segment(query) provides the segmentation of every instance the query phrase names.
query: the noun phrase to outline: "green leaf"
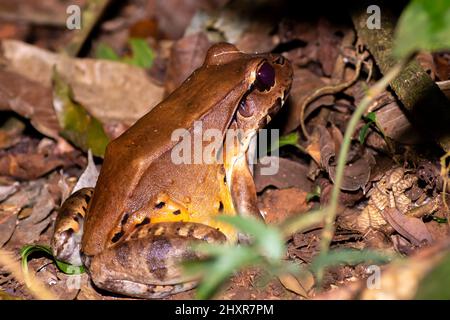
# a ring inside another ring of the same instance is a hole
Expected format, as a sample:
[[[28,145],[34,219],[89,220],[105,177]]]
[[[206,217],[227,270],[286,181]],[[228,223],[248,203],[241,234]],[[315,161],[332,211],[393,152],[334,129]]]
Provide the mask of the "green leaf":
[[[85,272],[84,266],[74,266],[58,260],[54,257],[51,249],[49,246],[41,245],[26,245],[21,248],[20,253],[22,260],[22,269],[25,275],[29,274],[28,273],[28,257],[33,253],[37,252],[41,252],[45,254],[50,256],[55,262],[57,266],[62,272],[66,274],[73,275],[80,274]]]
[[[253,236],[253,240],[259,252],[270,260],[278,260],[282,258],[285,251],[284,239],[280,231],[275,227],[266,225],[264,222],[249,217],[245,218],[241,216],[220,216],[218,219],[234,226],[244,233],[249,234]]]
[[[62,136],[70,141],[75,145],[85,151],[91,149],[93,154],[97,156],[103,156],[109,140],[105,132],[101,123],[95,118],[87,112],[85,108],[74,100],[72,91],[69,85],[65,83],[55,68],[53,74],[53,103],[59,124],[62,129],[60,133]]]
[[[436,51],[450,49],[450,0],[412,0],[404,10],[399,20],[397,27],[395,45],[393,50],[394,54],[397,58],[404,58],[416,51],[421,50]]]
[[[443,223],[447,223],[448,221],[448,219],[447,218],[443,218],[435,216],[433,216],[432,219],[438,223],[443,224]]]
[[[277,142],[274,143],[270,150],[271,151],[273,151],[287,145],[291,145],[296,147],[303,151],[303,149],[298,143],[298,141],[300,137],[298,131],[293,132],[280,137]]]
[[[359,133],[359,140],[360,144],[364,144],[368,131],[369,127],[374,123],[376,124],[376,114],[373,112],[371,112],[365,117],[364,118],[367,122],[361,129]]]
[[[448,253],[439,264],[424,277],[421,281],[418,288],[415,298],[420,300],[427,299],[432,299],[449,300],[450,298],[450,253]]]
[[[124,58],[123,61],[130,64],[143,68],[149,68],[152,66],[154,58],[154,52],[150,47],[145,39],[135,38],[130,38],[129,43],[132,52],[132,56]]]
[[[347,265],[355,265],[361,263],[369,262],[376,263],[384,263],[389,261],[394,257],[371,250],[342,249],[330,251],[326,255],[320,254],[312,260],[310,267],[313,272],[316,273],[319,271],[331,266],[335,266],[344,264]]]
[[[115,61],[120,61],[120,58],[115,52],[112,48],[107,45],[103,43],[99,43],[96,49],[95,53],[95,57],[98,59],[110,60]]]

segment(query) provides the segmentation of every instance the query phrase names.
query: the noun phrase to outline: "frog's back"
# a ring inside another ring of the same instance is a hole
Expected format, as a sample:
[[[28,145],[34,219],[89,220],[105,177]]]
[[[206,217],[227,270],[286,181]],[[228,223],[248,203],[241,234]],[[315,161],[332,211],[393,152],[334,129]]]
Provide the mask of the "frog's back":
[[[199,69],[165,100],[148,113],[123,134],[108,145],[103,164],[86,220],[82,246],[85,254],[93,255],[103,250],[110,242],[125,215],[129,216],[146,207],[151,199],[155,199],[161,192],[184,193],[188,198],[195,185],[200,183],[202,179],[210,179],[210,171],[199,167],[187,165],[175,165],[170,160],[170,152],[177,141],[171,141],[172,132],[177,129],[191,129],[195,120],[203,120],[203,129],[214,128],[223,131],[229,124],[239,101],[246,91],[246,83],[238,83],[246,78],[244,74],[248,71],[244,64],[233,61],[225,65],[204,66]],[[213,110],[226,103],[236,107]],[[219,185],[210,185],[211,192],[217,192]],[[194,192],[208,192],[208,190],[196,190]],[[210,77],[213,73],[221,76]],[[213,173],[217,169],[210,168]]]

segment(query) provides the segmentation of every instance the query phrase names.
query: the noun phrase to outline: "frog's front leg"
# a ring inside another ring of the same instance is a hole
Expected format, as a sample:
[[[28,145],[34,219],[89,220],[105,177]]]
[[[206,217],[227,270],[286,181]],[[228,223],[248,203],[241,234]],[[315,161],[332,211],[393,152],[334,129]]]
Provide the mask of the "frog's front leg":
[[[197,282],[195,277],[185,275],[182,269],[181,262],[196,260],[203,258],[199,253],[193,251],[191,245],[197,242],[222,243],[226,241],[225,235],[216,229],[203,224],[186,222],[160,222],[162,223],[149,224],[139,227],[123,240],[106,249],[102,252],[92,257],[86,257],[85,262],[88,267],[91,278],[97,287],[113,292],[141,298],[160,298],[194,288]]]
[[[236,212],[244,216],[251,216],[260,220],[265,220],[257,205],[257,196],[255,184],[246,158],[245,153],[243,153],[234,160],[233,169],[231,177],[230,186],[231,195]]]
[[[83,188],[72,194],[63,204],[60,209],[55,222],[55,230],[51,242],[53,254],[57,259],[75,266],[80,266],[83,264],[80,256],[80,247],[84,221],[87,211],[88,205],[93,194],[95,188]]]

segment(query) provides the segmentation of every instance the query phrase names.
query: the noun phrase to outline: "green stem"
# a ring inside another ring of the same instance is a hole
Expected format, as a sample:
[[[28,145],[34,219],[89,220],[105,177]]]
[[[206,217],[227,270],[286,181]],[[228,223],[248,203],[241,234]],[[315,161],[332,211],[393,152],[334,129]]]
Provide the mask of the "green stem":
[[[367,108],[382,91],[387,87],[389,83],[393,81],[404,67],[412,58],[401,60],[398,64],[397,64],[382,78],[372,87],[368,91],[366,95],[357,107],[350,120],[346,129],[338,157],[338,161],[336,171],[335,182],[325,220],[325,226],[322,233],[320,248],[323,255],[327,253],[334,234],[334,223],[337,213],[339,195],[345,168],[347,155],[350,148],[352,137],[359,121]]]

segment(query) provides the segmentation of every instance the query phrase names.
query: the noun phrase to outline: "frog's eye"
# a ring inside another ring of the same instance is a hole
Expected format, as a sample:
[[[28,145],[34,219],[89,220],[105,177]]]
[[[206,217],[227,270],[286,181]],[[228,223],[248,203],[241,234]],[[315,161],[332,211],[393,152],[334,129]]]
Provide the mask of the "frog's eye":
[[[267,62],[264,62],[259,68],[257,71],[256,76],[255,86],[259,91],[263,91],[268,90],[274,85],[275,81],[275,71],[273,67]]]

